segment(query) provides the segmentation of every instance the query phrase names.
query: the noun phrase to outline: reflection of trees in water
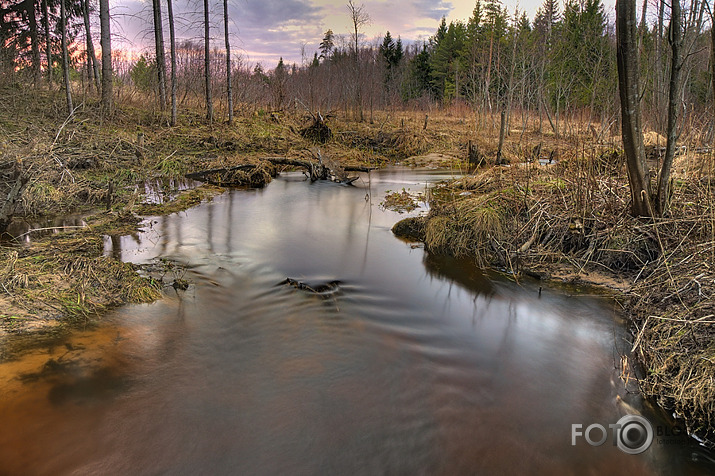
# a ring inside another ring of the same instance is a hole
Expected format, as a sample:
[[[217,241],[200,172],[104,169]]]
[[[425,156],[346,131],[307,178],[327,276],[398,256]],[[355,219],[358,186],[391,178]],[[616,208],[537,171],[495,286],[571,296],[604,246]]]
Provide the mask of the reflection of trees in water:
[[[469,290],[473,291],[479,295],[493,295],[495,291],[490,281],[474,263],[466,259],[459,259],[449,256],[436,254],[425,251],[423,261],[426,270],[429,276],[445,279],[452,283],[456,283]]]

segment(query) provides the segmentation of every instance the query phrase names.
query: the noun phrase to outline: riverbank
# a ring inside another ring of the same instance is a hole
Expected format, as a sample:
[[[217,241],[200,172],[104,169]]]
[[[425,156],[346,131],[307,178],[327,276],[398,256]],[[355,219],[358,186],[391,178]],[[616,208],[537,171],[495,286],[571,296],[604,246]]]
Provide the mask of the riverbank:
[[[0,193],[12,187],[10,170],[24,173],[28,180],[15,215],[29,217],[102,209],[86,218],[88,226],[34,239],[29,246],[7,245],[1,248],[0,289],[0,334],[53,328],[63,323],[90,320],[108,308],[128,302],[148,302],[160,296],[160,289],[174,281],[158,282],[137,276],[136,268],[104,255],[104,237],[134,233],[141,217],[169,213],[191,207],[224,189],[204,186],[179,193],[157,203],[146,203],[146,181],[182,179],[187,173],[258,163],[267,156],[309,161],[320,150],[321,156],[340,165],[378,166],[395,163],[466,171],[467,148],[471,145],[476,157],[496,157],[499,121],[484,121],[477,134],[470,111],[457,110],[434,114],[426,121],[423,111],[376,112],[374,122],[353,122],[346,118],[328,117],[332,138],[319,144],[304,133],[313,118],[298,109],[279,113],[260,110],[237,118],[235,123],[206,125],[201,113],[183,113],[176,128],[167,126],[167,115],[121,104],[111,117],[103,116],[97,104],[88,98],[69,121],[62,114],[62,97],[58,92],[2,91],[11,100],[0,105]],[[675,166],[673,207],[667,220],[640,221],[628,216],[628,191],[623,162],[614,143],[595,143],[587,135],[561,138],[535,132],[535,121],[525,129],[512,131],[502,154],[513,166],[486,169],[435,189],[430,198],[432,209],[427,219],[412,221],[410,234],[420,237],[432,251],[474,258],[478,265],[496,267],[514,275],[606,285],[620,293],[625,313],[633,318],[634,352],[646,373],[640,377],[645,392],[687,420],[691,431],[713,439],[715,403],[712,293],[714,276],[715,209],[712,202],[712,158],[680,155]],[[403,195],[395,191],[392,196],[399,203]]]
[[[643,371],[638,377],[644,393],[685,421],[691,434],[715,442],[715,386],[712,379],[715,374],[715,305],[711,299],[715,290],[715,268],[713,239],[715,220],[710,180],[682,173],[675,177],[672,206],[667,219],[644,220],[631,217],[628,212],[629,193],[624,172],[615,169],[609,174],[598,173],[607,158],[573,154],[554,166],[525,165],[491,169],[450,182],[434,189],[430,198],[431,210],[427,216],[402,222],[395,227],[396,233],[423,241],[430,251],[472,257],[480,266],[498,268],[519,279],[524,276],[575,283],[592,284],[612,289],[630,320],[633,337],[633,353]]]
[[[242,165],[258,165],[258,182],[270,181],[273,170],[266,172],[261,160],[267,157],[281,157],[297,161],[313,160],[316,155],[342,166],[380,166],[411,157],[411,165],[460,168],[460,144],[469,131],[454,127],[465,119],[447,115],[433,119],[426,130],[422,114],[377,114],[375,122],[351,122],[328,116],[326,123],[331,129],[331,139],[317,143],[304,131],[311,126],[312,117],[304,111],[294,110],[277,113],[260,109],[237,117],[234,124],[218,123],[208,125],[200,112],[183,111],[176,127],[169,127],[167,114],[126,103],[118,104],[112,116],[103,115],[96,99],[85,97],[72,118],[65,118],[61,91],[33,91],[5,86],[0,95],[9,100],[0,104],[0,205],[22,175],[27,182],[14,207],[15,221],[9,229],[24,235],[20,241],[5,234],[0,243],[0,336],[33,332],[53,332],[67,324],[90,321],[110,307],[130,302],[148,302],[160,296],[161,283],[137,278],[136,268],[105,255],[102,242],[110,237],[135,233],[142,218],[185,210],[227,189],[185,180],[185,174],[215,169],[229,169]],[[80,216],[84,227],[55,227],[52,218],[69,214]],[[39,224],[17,228],[18,221]],[[246,175],[238,170],[233,176]]]
[[[67,326],[86,324],[113,307],[129,303],[147,303],[160,298],[163,289],[169,286],[182,287],[180,267],[168,262],[157,263],[150,272],[142,272],[138,266],[115,259],[104,244],[125,235],[135,235],[140,232],[141,217],[133,212],[140,211],[146,214],[167,214],[192,207],[222,192],[219,187],[201,186],[195,189],[182,191],[165,203],[125,205],[122,209],[104,211],[86,215],[81,226],[60,227],[32,232],[30,242],[8,240],[0,245],[0,341],[0,361],[3,355],[2,341],[5,336],[37,332],[42,334],[58,332]]]

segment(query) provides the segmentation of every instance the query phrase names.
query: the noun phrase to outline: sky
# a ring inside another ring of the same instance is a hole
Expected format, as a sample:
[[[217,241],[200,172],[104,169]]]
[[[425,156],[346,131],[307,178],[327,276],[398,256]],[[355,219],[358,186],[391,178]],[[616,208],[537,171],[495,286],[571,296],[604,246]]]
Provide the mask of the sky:
[[[326,30],[331,29],[337,35],[350,36],[351,26],[346,0],[229,0],[231,53],[238,54],[249,68],[259,62],[266,68],[274,67],[281,56],[288,65],[311,60]],[[394,38],[400,36],[405,44],[425,40],[434,34],[442,17],[446,17],[448,23],[455,20],[468,20],[475,6],[475,0],[354,0],[356,6],[363,6],[372,21],[362,29],[362,41],[369,42],[383,37],[388,30]],[[110,7],[115,18],[114,33],[119,37],[114,43],[116,48],[153,51],[151,28],[151,0],[110,0]],[[203,33],[201,0],[173,0],[178,39],[200,39]],[[209,0],[211,15],[211,34],[217,48],[223,49],[223,8],[221,0]],[[543,0],[501,0],[511,14],[518,8],[532,19]],[[612,19],[615,0],[603,0],[606,12]],[[165,28],[165,36],[168,41],[168,28]],[[166,9],[166,0],[162,0],[162,6]]]

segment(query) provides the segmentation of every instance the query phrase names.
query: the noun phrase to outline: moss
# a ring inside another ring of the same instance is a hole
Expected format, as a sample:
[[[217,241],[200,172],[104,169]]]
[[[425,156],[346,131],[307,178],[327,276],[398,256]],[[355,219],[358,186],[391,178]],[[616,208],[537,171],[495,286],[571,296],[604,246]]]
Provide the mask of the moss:
[[[425,225],[426,221],[425,217],[410,217],[399,221],[392,228],[392,232],[398,237],[410,241],[424,241],[426,236],[425,231]]]

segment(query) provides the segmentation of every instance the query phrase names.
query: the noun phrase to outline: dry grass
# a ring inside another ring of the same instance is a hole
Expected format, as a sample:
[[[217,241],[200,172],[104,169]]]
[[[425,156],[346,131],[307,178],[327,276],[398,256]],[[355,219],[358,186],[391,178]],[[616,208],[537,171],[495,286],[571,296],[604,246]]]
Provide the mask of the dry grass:
[[[505,168],[492,168],[434,189],[431,201],[433,206],[424,226],[424,241],[429,249],[461,256],[473,256],[478,263],[512,271],[516,277],[525,274],[546,278],[557,277],[574,282],[610,283],[623,293],[619,299],[632,319],[635,353],[644,370],[640,380],[643,391],[683,417],[691,430],[715,442],[715,218],[714,184],[709,178],[713,172],[713,158],[702,157],[701,175],[676,175],[671,206],[668,217],[654,220],[636,219],[628,214],[629,192],[622,160],[593,146],[582,146],[580,151],[564,157],[557,166],[518,165]]]
[[[0,271],[0,292],[9,302],[9,306],[3,310],[0,320],[13,326],[1,326],[6,330],[18,331],[24,328],[19,325],[23,321],[55,319],[61,318],[70,320],[95,316],[110,307],[129,302],[151,302],[160,296],[161,283],[146,279],[137,275],[134,265],[103,256],[103,243],[101,233],[97,233],[90,228],[51,236],[35,241],[30,248],[0,248],[0,259],[4,264]]]
[[[537,131],[538,118],[521,117],[515,112],[503,154],[511,166],[488,169],[432,191],[430,216],[410,229],[423,236],[429,249],[474,257],[481,264],[491,264],[519,275],[564,276],[573,281],[595,281],[598,275],[608,275],[625,294],[624,305],[634,322],[634,350],[645,371],[641,381],[644,391],[685,417],[692,430],[714,438],[715,311],[712,302],[715,279],[715,211],[713,196],[713,155],[690,147],[675,159],[673,204],[668,218],[654,221],[634,219],[627,214],[629,198],[625,169],[616,138],[596,145],[584,124],[566,128],[575,132],[564,138]],[[464,159],[470,140],[489,161],[496,156],[499,120],[496,116],[476,117],[464,107],[429,113],[426,129],[424,111],[380,111],[367,123],[332,117],[327,121],[333,136],[326,144],[315,144],[299,135],[310,118],[298,113],[268,114],[247,110],[232,124],[207,125],[198,111],[183,111],[176,128],[166,126],[166,115],[143,109],[143,103],[121,104],[113,117],[105,117],[91,100],[83,103],[72,120],[66,122],[62,95],[11,88],[0,92],[8,100],[0,103],[0,169],[19,161],[30,179],[18,213],[30,215],[73,210],[104,204],[110,182],[115,188],[114,210],[130,210],[137,198],[133,190],[137,183],[152,177],[178,177],[188,172],[259,162],[260,157],[275,156],[303,159],[319,146],[324,156],[344,165],[378,165],[431,154]],[[28,250],[0,248],[0,293],[5,325],[38,316],[87,316],[122,302],[151,300],[158,295],[155,284],[138,277],[131,266],[101,257],[100,235],[109,231],[100,225],[91,234],[86,231],[49,237]],[[213,193],[187,193],[174,204],[140,209],[145,213],[163,213],[195,204]],[[662,138],[650,132],[647,143],[663,146]],[[556,165],[537,166],[550,158]],[[0,180],[0,194],[8,186]]]

